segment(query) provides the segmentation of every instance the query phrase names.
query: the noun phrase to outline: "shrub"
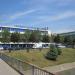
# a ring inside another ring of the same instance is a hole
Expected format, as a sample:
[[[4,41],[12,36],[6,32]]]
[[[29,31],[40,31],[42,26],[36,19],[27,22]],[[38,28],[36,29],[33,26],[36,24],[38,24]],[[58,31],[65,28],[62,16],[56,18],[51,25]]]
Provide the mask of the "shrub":
[[[49,52],[46,54],[46,57],[47,59],[56,60],[57,56],[58,58],[58,53],[57,48],[53,45],[51,45],[50,48]]]
[[[59,46],[57,44],[56,46],[58,53],[58,55],[61,55],[62,51],[61,52],[61,48],[57,47]]]
[[[62,51],[61,50],[58,46],[57,48],[58,52],[58,55],[61,55]]]

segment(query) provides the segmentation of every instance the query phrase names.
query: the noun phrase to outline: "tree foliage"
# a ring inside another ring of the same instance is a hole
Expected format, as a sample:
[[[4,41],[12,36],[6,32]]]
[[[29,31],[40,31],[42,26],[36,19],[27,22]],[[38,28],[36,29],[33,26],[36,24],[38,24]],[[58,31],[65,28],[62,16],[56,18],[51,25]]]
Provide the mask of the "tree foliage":
[[[73,40],[73,48],[75,48],[75,37]]]
[[[73,38],[71,37],[65,36],[64,41],[65,44],[68,45],[73,45]]]
[[[54,42],[56,43],[60,43],[60,36],[58,34],[56,37],[55,35]]]
[[[25,34],[21,34],[17,32],[11,33],[6,29],[5,30],[4,29],[0,35],[2,35],[2,38],[0,38],[2,42],[50,42],[50,36],[48,35],[41,35],[41,32],[39,30],[33,31],[27,30],[23,33]]]
[[[57,56],[58,58],[58,53],[57,48],[53,45],[51,45],[50,48],[49,52],[46,54],[46,58],[52,60],[56,60]]]
[[[58,55],[61,55],[62,53],[61,47],[60,49],[57,44],[56,46],[58,53]]]
[[[64,36],[60,36],[60,43],[64,44]]]
[[[53,34],[51,34],[50,38],[50,42],[53,43],[54,41],[55,35]]]
[[[42,42],[46,42],[44,43],[49,42],[50,42],[50,36],[48,35],[43,35],[42,38]]]
[[[41,35],[40,31],[36,30],[37,31],[33,31],[30,36],[29,41],[32,42],[37,42],[41,41]]]
[[[17,32],[15,32],[11,34],[11,42],[15,42],[13,43],[18,42],[19,42],[20,38],[20,34]]]
[[[24,34],[20,34],[20,42],[26,42],[26,40]]]
[[[0,41],[6,43],[10,42],[10,31],[9,33],[8,29],[4,29],[4,31],[3,29],[1,35],[2,33],[2,41]]]
[[[30,37],[31,33],[30,30],[26,30],[23,35],[24,39],[23,37],[24,42],[29,42]]]

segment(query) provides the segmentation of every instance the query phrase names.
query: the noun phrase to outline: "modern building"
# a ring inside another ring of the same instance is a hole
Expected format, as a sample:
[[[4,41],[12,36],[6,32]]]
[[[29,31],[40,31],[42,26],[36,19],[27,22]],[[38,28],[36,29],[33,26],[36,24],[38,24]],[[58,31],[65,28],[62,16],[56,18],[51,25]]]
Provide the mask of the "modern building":
[[[64,36],[70,36],[75,38],[75,31],[71,31],[73,32],[68,32],[59,34],[59,35]]]
[[[0,32],[1,32],[5,29],[9,29],[7,30],[11,33],[18,32],[22,34],[27,30],[32,31],[30,32],[39,30],[41,32],[41,36],[42,35],[46,34],[51,35],[51,31],[48,30],[48,28],[38,28],[30,27],[18,26],[14,25],[16,26],[11,25],[7,26],[3,25],[0,25]],[[17,48],[17,49],[22,48],[20,49],[29,48],[37,48],[41,47],[45,48],[43,47],[47,48],[48,47],[48,43],[26,43],[22,42],[16,43],[9,42],[11,43],[0,43],[0,48],[6,49],[10,48],[11,49],[12,47],[13,50]]]
[[[14,25],[16,26],[11,25],[7,26],[3,25],[0,25],[0,32],[2,32],[2,30],[7,29],[11,32],[10,33],[16,32],[20,32],[22,34],[27,30],[34,31],[39,30],[40,31],[42,35],[47,34],[51,35],[51,31],[47,30],[49,29],[45,27],[46,28],[40,28],[30,27],[18,26]]]

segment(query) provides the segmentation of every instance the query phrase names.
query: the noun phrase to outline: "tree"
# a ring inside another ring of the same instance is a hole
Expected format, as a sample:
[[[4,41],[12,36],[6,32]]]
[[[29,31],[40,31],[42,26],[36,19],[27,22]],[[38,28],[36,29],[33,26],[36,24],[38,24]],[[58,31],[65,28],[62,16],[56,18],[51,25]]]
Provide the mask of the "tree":
[[[26,40],[24,34],[20,34],[20,42],[26,42]]]
[[[37,30],[35,31],[33,31],[30,36],[29,41],[32,42],[40,42],[41,40],[41,32]]]
[[[2,29],[2,41],[0,42],[6,43],[10,42],[10,31],[9,33],[8,29],[4,29],[3,31]]]
[[[55,36],[54,41],[56,43],[60,43],[60,37],[57,33],[57,36]]]
[[[64,44],[64,36],[60,36],[60,43]]]
[[[75,48],[75,37],[73,40],[73,48]]]
[[[20,33],[16,32],[15,32],[11,34],[11,42],[15,42],[13,43],[18,42],[19,42],[20,38]]]
[[[23,35],[23,41],[25,42],[29,42],[29,39],[31,34],[30,30],[26,30]]]
[[[48,35],[43,35],[42,38],[42,42],[49,43],[50,41],[50,36]]]
[[[50,38],[50,42],[53,43],[54,41],[55,35],[51,34]]]
[[[73,46],[73,37],[71,35],[69,38],[69,44]]]
[[[0,42],[2,42],[2,32],[0,32]]]
[[[49,52],[46,54],[46,58],[52,60],[56,60],[57,56],[58,58],[58,53],[57,48],[53,45],[51,45],[50,48]]]
[[[69,36],[65,36],[64,41],[65,44],[68,45],[73,45],[73,38]]]
[[[5,43],[9,43],[10,41],[10,33],[7,28],[3,30],[2,29],[1,37],[2,35],[1,39],[2,37],[1,42]],[[6,44],[3,46],[5,50],[9,48],[6,46]],[[9,52],[10,52],[10,51],[9,50]]]
[[[57,44],[56,46],[58,53],[58,55],[61,55],[62,51],[58,46]]]

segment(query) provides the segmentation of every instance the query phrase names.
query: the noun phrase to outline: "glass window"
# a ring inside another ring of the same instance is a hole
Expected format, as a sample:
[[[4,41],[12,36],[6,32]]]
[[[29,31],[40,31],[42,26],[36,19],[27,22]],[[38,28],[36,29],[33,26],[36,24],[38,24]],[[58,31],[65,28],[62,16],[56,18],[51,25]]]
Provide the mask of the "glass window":
[[[1,29],[3,27],[0,27],[0,31]]]
[[[24,32],[26,30],[22,29],[14,28],[10,28],[10,31],[20,32]]]
[[[10,28],[10,31],[15,31],[15,28]]]
[[[19,29],[19,32],[24,32],[26,30],[24,29]]]
[[[5,29],[9,31],[11,29],[7,27],[2,27],[2,30],[6,30]]]

